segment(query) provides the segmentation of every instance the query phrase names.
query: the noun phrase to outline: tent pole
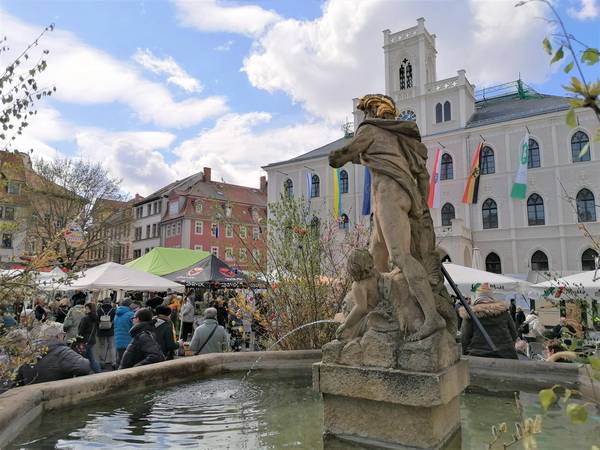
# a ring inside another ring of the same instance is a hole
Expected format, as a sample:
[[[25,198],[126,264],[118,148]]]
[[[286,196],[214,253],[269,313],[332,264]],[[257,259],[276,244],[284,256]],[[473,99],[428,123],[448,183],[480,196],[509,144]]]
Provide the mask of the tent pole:
[[[481,333],[490,349],[495,352],[497,349],[487,332],[477,317],[474,313],[471,307],[466,300],[458,288],[442,263],[441,266],[441,270],[444,276],[458,297],[463,306]]]

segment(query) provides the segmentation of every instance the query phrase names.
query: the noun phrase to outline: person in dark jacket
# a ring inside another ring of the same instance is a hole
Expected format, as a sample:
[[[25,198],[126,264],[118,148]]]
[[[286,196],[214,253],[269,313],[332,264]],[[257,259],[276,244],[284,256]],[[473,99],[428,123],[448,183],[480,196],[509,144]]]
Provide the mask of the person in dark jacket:
[[[519,338],[522,338],[523,333],[521,329],[521,325],[525,322],[526,318],[525,314],[522,309],[522,308],[518,307],[516,311],[515,320],[515,326],[519,335]]]
[[[514,299],[510,299],[509,312],[511,317],[514,323],[516,320],[516,310],[517,312],[516,304],[516,300]]]
[[[78,329],[78,334],[87,347],[84,355],[90,362],[90,366],[95,373],[101,372],[101,368],[95,358],[94,353],[94,346],[96,343],[96,338],[98,330],[98,317],[96,311],[96,305],[90,302],[85,304],[85,315],[80,321]]]
[[[179,349],[179,344],[175,340],[175,335],[173,323],[172,323],[170,318],[171,310],[168,306],[159,305],[156,309],[156,317],[154,318],[155,334],[157,342],[166,359],[169,360],[173,359],[175,350]]]
[[[47,351],[36,364],[26,364],[20,367],[17,376],[17,384],[21,386],[25,385],[66,379],[78,376],[92,374],[89,361],[71,349],[64,341],[66,334],[63,330],[61,324],[49,322],[43,325],[41,333],[42,337],[41,344],[47,347]]]
[[[461,331],[461,341],[464,354],[474,356],[513,359],[518,359],[515,347],[517,336],[515,325],[510,315],[506,304],[495,300],[492,296],[492,291],[487,283],[483,283],[476,291],[476,298],[473,304],[472,309],[498,350],[494,352],[490,349],[479,329],[475,326],[464,308],[459,309],[463,320]]]
[[[101,364],[109,364],[116,370],[116,357],[114,331],[114,321],[116,313],[116,307],[111,304],[111,298],[106,296],[102,301],[98,308],[98,315],[99,321],[97,337],[98,337],[97,348],[97,353]]]
[[[45,300],[42,298],[38,298],[35,303],[34,314],[35,312],[35,318],[37,321],[44,322],[46,321],[48,317],[48,313],[45,307]]]
[[[142,308],[136,311],[133,320],[134,324],[130,331],[132,339],[125,352],[121,361],[119,369],[123,369],[160,362],[166,360],[156,340],[154,333],[155,327],[154,327],[152,311],[147,308]]]
[[[149,299],[145,302],[146,307],[150,308],[154,312],[158,306],[162,304],[164,300],[162,297],[158,296],[154,296]]]
[[[131,301],[129,298],[124,298],[120,303],[116,311],[114,321],[114,334],[115,346],[117,354],[116,361],[116,365],[118,366],[127,347],[131,341],[131,337],[129,333],[130,330],[133,326],[133,321],[134,313],[130,307]]]
[[[59,301],[58,306],[56,309],[55,314],[55,321],[59,323],[64,323],[66,317],[70,307],[70,301],[69,299],[65,297]]]

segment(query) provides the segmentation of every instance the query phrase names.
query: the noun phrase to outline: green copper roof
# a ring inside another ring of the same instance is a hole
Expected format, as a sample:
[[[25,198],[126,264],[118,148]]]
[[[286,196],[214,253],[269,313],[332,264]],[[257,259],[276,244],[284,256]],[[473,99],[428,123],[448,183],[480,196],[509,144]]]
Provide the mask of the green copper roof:
[[[176,248],[170,248],[156,247],[146,254],[126,264],[126,266],[157,275],[161,276],[172,273],[190,266],[208,257],[211,253],[204,251]]]

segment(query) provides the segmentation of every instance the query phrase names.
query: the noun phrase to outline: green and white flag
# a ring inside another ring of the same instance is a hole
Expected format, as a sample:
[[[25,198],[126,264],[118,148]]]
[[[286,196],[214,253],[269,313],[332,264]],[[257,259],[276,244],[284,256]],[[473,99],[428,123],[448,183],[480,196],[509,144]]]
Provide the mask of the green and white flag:
[[[525,199],[527,190],[527,179],[528,159],[529,137],[529,133],[527,133],[521,142],[520,149],[519,164],[512,188],[511,197],[515,199]]]

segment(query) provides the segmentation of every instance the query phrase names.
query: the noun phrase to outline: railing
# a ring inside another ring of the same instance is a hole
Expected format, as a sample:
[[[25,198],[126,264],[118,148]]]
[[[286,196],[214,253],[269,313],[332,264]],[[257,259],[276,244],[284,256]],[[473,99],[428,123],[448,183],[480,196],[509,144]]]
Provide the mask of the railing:
[[[418,26],[417,26],[395,33],[389,35],[389,39],[388,43],[394,43],[415,36],[418,32]]]

